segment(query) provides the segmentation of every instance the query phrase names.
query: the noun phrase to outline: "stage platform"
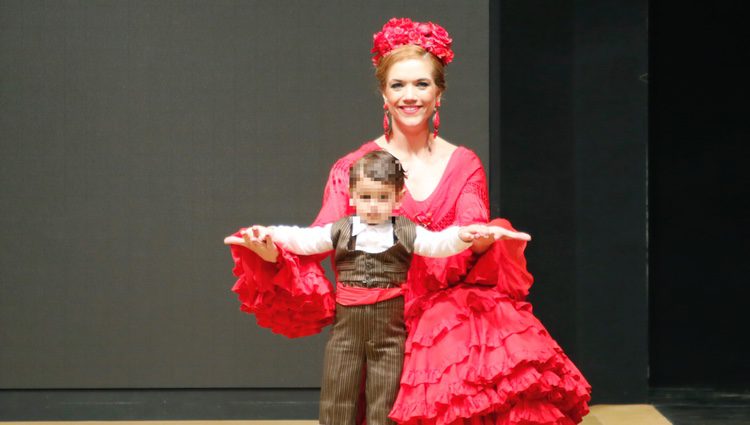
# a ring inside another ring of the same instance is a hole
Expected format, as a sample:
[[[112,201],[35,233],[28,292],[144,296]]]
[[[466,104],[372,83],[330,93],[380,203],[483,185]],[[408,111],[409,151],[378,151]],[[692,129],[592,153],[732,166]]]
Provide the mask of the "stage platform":
[[[592,406],[590,414],[583,420],[582,425],[670,425],[671,423],[666,419],[651,405],[599,405]],[[61,421],[27,422],[0,422],[0,425],[66,425],[70,424],[101,425],[317,425],[317,420],[230,420],[226,421],[218,420],[202,420],[196,421],[182,420],[180,421]]]

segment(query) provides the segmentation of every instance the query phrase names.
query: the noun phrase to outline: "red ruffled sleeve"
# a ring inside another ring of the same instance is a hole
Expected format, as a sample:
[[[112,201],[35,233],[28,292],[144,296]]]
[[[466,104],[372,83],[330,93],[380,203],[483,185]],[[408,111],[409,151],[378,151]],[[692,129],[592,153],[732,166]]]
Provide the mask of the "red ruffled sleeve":
[[[245,247],[230,245],[234,266],[233,273],[238,278],[231,291],[236,293],[241,304],[241,310],[255,315],[259,326],[268,328],[273,332],[292,338],[316,334],[333,321],[335,310],[333,288],[320,264],[328,255],[326,254],[307,256],[293,254],[278,246],[279,255],[276,263],[267,262]],[[322,208],[312,226],[320,226],[330,223],[352,212],[349,206],[348,179],[350,165],[367,152],[378,148],[374,143],[369,143],[337,161],[331,169],[324,192]]]
[[[499,292],[506,294],[517,300],[524,300],[527,296],[533,281],[532,275],[527,271],[524,253],[526,242],[512,239],[502,239],[492,244],[490,248],[479,257],[464,280],[465,282],[486,285],[494,285]],[[489,216],[489,199],[484,170],[478,158],[471,161],[475,170],[468,179],[456,206],[457,224],[464,225],[475,223],[487,223]],[[507,219],[494,219],[488,224],[516,231]]]
[[[241,310],[255,315],[259,326],[268,328],[273,332],[292,338],[312,335],[318,333],[333,320],[335,305],[331,285],[319,263],[318,256],[298,256],[287,252],[278,246],[279,256],[276,264],[267,262],[248,249],[240,246],[231,245],[231,253],[235,264],[233,272],[238,278],[231,290],[236,293],[241,304]]]
[[[481,255],[472,269],[465,279],[466,283],[473,283],[485,285],[495,285],[498,291],[507,295],[516,300],[523,301],[528,296],[529,290],[533,282],[533,276],[527,271],[524,253],[527,242],[513,239],[502,239],[494,243],[486,252]],[[506,219],[495,219],[490,222],[490,225],[502,227],[509,230],[516,231]]]

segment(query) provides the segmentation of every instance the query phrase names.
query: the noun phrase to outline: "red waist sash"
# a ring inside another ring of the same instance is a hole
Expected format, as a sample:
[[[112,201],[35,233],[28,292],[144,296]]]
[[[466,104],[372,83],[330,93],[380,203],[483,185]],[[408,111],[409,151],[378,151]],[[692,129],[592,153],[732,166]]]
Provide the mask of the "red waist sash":
[[[402,288],[367,288],[347,286],[341,283],[337,283],[336,298],[336,303],[347,306],[364,305],[368,305],[398,297],[403,294]]]

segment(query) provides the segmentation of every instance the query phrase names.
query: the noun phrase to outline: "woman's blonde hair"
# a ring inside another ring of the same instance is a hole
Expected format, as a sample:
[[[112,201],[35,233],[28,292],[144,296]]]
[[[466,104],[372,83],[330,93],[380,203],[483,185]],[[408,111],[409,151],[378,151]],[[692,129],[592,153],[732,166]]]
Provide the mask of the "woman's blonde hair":
[[[405,60],[414,59],[428,59],[432,65],[432,78],[437,87],[439,88],[441,93],[445,91],[446,87],[445,76],[445,65],[435,56],[424,49],[423,47],[415,45],[404,45],[393,50],[380,59],[376,68],[375,75],[378,81],[380,91],[383,92],[386,88],[388,72],[395,63]]]

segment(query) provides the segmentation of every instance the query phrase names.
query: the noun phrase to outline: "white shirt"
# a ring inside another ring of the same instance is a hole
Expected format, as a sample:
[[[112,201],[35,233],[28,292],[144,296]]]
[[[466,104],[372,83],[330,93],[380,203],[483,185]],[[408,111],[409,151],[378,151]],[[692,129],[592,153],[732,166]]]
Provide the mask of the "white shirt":
[[[331,223],[324,226],[303,228],[295,226],[270,226],[271,235],[274,241],[280,244],[292,253],[303,255],[309,255],[327,252],[333,249],[333,244],[331,238]],[[416,226],[416,237],[414,241],[414,253],[421,256],[437,258],[451,256],[459,253],[470,247],[473,243],[461,241],[458,234],[459,227],[453,226],[438,232],[432,232],[420,226]],[[384,251],[394,245],[393,226],[391,219],[379,224],[373,225],[362,222],[358,216],[354,216],[352,224],[352,236],[357,236],[355,249],[371,253],[376,253]]]

